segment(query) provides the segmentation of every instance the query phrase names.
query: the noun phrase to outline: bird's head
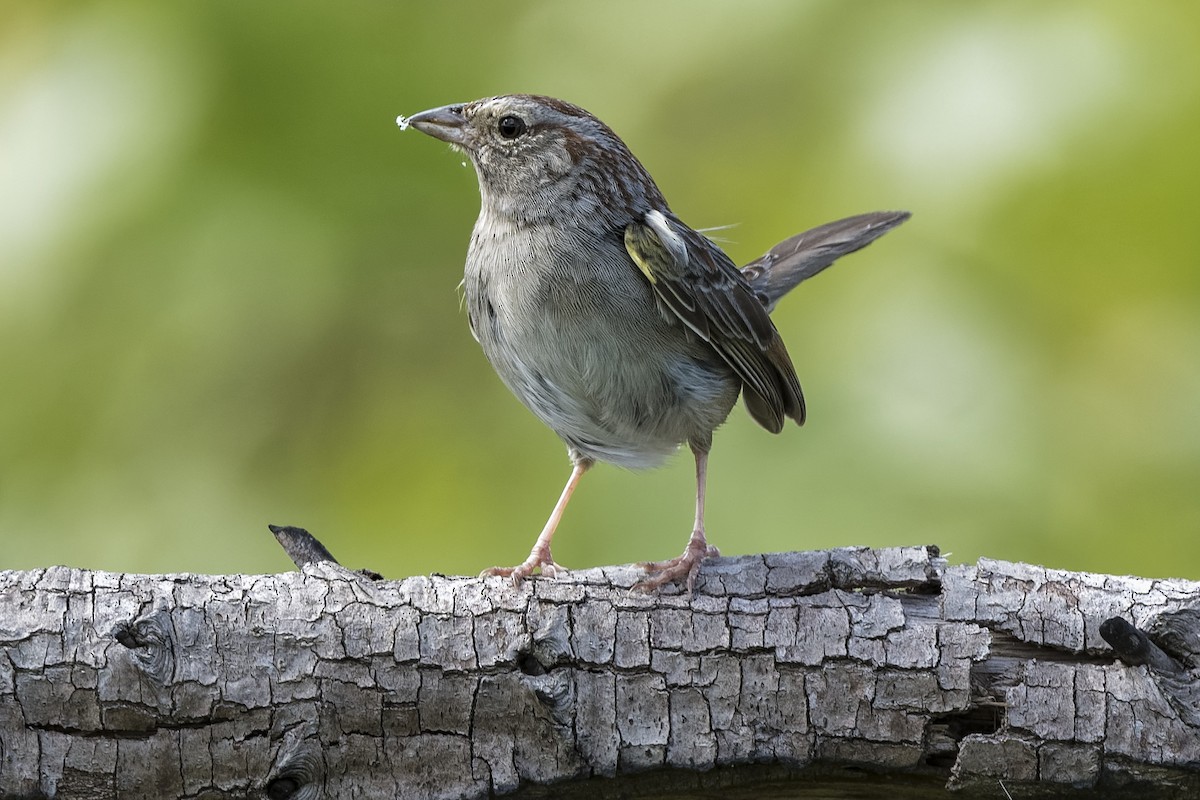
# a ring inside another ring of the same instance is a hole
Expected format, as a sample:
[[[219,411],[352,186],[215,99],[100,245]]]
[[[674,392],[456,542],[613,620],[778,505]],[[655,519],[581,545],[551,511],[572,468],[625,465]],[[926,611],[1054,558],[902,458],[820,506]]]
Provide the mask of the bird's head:
[[[396,120],[402,129],[410,127],[444,141],[468,155],[477,171],[484,210],[519,221],[533,222],[567,213],[580,220],[643,213],[651,208],[667,208],[653,180],[624,143],[609,127],[581,107],[550,97],[532,95],[507,95],[481,99],[467,104],[443,106]]]

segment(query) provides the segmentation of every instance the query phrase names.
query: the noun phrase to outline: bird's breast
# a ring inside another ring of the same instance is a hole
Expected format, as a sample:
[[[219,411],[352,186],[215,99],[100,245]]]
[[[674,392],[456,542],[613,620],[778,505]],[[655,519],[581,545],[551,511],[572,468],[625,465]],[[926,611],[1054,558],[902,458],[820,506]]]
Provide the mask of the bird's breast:
[[[473,332],[498,374],[515,395],[573,448],[591,457],[632,467],[654,464],[689,437],[710,433],[724,418],[736,400],[739,384],[712,350],[658,313],[649,286],[629,259],[621,239],[545,228],[523,228],[481,221],[474,230],[466,266],[463,292]]]

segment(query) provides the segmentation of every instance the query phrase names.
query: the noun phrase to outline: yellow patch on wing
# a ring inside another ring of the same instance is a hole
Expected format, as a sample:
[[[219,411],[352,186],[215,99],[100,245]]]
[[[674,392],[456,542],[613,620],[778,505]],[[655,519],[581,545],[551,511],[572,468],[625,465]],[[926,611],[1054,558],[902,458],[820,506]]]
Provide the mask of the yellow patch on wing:
[[[627,251],[634,262],[652,284],[657,283],[657,279],[648,260],[643,253],[639,245],[644,243],[638,240],[644,238],[639,225],[631,224],[625,229],[624,240]]]

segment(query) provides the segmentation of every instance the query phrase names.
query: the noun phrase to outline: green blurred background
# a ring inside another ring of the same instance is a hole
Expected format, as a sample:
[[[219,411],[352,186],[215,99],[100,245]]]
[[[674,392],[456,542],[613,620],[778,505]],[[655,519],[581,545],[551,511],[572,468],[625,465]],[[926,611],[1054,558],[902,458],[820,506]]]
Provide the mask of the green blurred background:
[[[716,437],[709,495],[709,536],[726,554],[848,545],[939,544],[956,562],[986,556],[1107,572],[1200,578],[1200,5],[1182,3],[1074,2],[560,2],[448,3],[42,2],[0,3],[0,568],[64,564],[127,571],[259,572],[290,568],[265,526],[269,521],[310,527],[344,563],[389,574],[466,573],[523,559],[569,472],[563,448],[498,382],[470,336],[455,290],[478,200],[473,171],[441,143],[395,127],[395,115],[512,90],[555,94],[590,108],[625,138],[690,225],[737,225],[719,234],[740,263],[800,229],[857,212],[906,207],[913,221],[794,293],[775,314],[809,398],[809,424],[772,438],[738,409]],[[604,466],[586,478],[561,528],[554,554],[569,567],[675,556],[691,527],[692,463],[684,453],[664,469],[639,475]]]

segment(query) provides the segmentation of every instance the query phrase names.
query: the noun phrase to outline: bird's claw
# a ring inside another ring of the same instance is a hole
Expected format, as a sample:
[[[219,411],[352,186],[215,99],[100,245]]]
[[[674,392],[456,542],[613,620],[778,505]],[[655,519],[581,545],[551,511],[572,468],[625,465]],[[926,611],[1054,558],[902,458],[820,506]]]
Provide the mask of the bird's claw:
[[[480,577],[496,576],[509,578],[515,588],[520,587],[523,581],[539,571],[541,575],[552,579],[564,576],[569,570],[555,563],[548,549],[543,553],[535,549],[525,561],[518,565],[511,567],[493,567],[486,569],[480,573]]]
[[[656,562],[644,562],[638,565],[652,575],[634,585],[633,590],[650,594],[668,583],[683,583],[689,595],[693,592],[695,580],[702,562],[707,558],[714,558],[720,555],[718,548],[707,544],[702,537],[698,539],[694,536],[681,556],[669,560]]]

